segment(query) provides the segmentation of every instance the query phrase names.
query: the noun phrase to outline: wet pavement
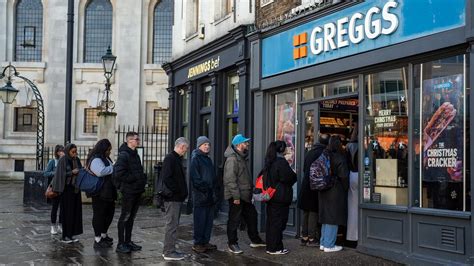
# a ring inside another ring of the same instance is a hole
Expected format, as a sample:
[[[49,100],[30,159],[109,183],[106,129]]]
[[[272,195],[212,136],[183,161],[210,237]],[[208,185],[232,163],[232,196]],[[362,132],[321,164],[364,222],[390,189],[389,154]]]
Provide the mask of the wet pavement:
[[[218,246],[218,250],[202,254],[192,253],[192,215],[182,215],[177,247],[181,251],[189,254],[186,260],[181,262],[165,262],[162,256],[164,233],[164,217],[162,212],[155,208],[142,206],[139,210],[135,224],[132,240],[142,246],[144,250],[130,254],[115,254],[115,248],[93,250],[93,234],[91,222],[92,210],[90,205],[83,204],[83,215],[84,233],[78,237],[80,242],[72,244],[64,244],[60,242],[60,235],[50,235],[50,209],[46,207],[27,207],[22,204],[23,188],[23,183],[0,182],[0,265],[63,265],[67,264],[104,265],[158,264],[165,265],[310,265],[399,265],[393,262],[359,253],[355,249],[345,248],[342,252],[330,253],[323,253],[317,248],[303,247],[299,246],[299,240],[289,237],[284,239],[285,247],[289,249],[290,253],[284,256],[266,255],[264,248],[253,249],[248,246],[250,242],[244,232],[239,232],[239,243],[244,252],[240,255],[234,255],[226,251],[225,218],[215,220],[211,242]],[[117,235],[117,220],[121,209],[117,209],[109,234],[116,243]]]

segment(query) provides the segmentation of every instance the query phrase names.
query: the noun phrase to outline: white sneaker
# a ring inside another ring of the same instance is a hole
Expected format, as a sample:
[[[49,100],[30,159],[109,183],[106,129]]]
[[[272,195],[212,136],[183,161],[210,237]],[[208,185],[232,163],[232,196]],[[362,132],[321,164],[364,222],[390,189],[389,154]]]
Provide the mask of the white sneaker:
[[[325,247],[321,245],[320,245],[319,249],[322,251],[324,251]]]
[[[56,231],[60,234],[62,233],[62,225],[60,224],[59,223],[56,227]]]
[[[335,252],[340,251],[342,250],[342,246],[339,246],[335,245],[334,247],[330,248],[324,248],[324,252]]]
[[[53,236],[54,235],[58,234],[58,232],[55,225],[52,225],[51,228],[50,232]]]
[[[288,251],[290,250],[284,249],[281,250],[273,252],[267,251],[266,252],[267,254],[274,255],[284,255],[290,252]]]

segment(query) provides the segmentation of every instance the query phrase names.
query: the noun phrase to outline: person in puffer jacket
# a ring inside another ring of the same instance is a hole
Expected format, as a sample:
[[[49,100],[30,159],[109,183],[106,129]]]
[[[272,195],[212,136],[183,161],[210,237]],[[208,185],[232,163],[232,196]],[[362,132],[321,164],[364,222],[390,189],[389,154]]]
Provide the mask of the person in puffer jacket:
[[[141,161],[136,149],[139,146],[140,140],[137,132],[128,132],[126,135],[126,143],[124,143],[120,146],[117,160],[114,166],[114,183],[119,186],[122,194],[122,208],[118,223],[118,236],[119,240],[116,250],[119,253],[129,253],[132,251],[138,251],[142,249],[142,247],[132,242],[131,238],[134,220],[138,211],[141,199],[141,194],[145,191],[146,179]]]
[[[272,187],[276,189],[276,191],[271,199],[267,202],[266,211],[267,215],[266,228],[266,252],[271,255],[283,255],[288,253],[289,251],[283,247],[282,237],[288,220],[289,208],[293,200],[293,186],[297,180],[297,175],[290,166],[284,155],[287,147],[285,141],[280,141],[271,142],[267,149],[265,160],[265,166],[263,171],[264,175],[264,181],[265,187]]]
[[[224,197],[229,203],[229,210],[227,228],[228,246],[228,250],[235,254],[243,253],[238,244],[237,230],[240,224],[241,218],[244,218],[247,225],[249,237],[251,241],[250,246],[254,248],[267,246],[259,236],[257,228],[257,223],[258,215],[254,205],[252,203],[253,180],[248,167],[248,157],[249,143],[250,139],[238,134],[233,138],[232,143],[226,150],[224,154],[226,158],[224,169]]]
[[[193,207],[194,229],[194,245],[192,248],[195,252],[200,253],[217,249],[217,246],[209,243],[211,235],[213,223],[213,212],[215,204],[217,200],[217,184],[216,171],[213,163],[209,155],[211,146],[210,141],[206,136],[200,136],[197,140],[197,148],[192,152],[190,170],[190,175],[193,191]]]

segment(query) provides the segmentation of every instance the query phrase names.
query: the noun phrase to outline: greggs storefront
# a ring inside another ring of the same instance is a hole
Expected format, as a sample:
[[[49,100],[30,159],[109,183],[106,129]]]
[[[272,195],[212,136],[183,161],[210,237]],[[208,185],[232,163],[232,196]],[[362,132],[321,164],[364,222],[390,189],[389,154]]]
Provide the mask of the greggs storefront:
[[[469,62],[474,58],[474,41],[473,6],[471,1],[459,0],[369,0],[361,2],[343,2],[330,8],[288,21],[275,28],[261,30],[250,35],[250,88],[253,98],[254,118],[253,122],[254,154],[253,166],[255,174],[262,167],[266,145],[277,138],[287,143],[287,159],[300,178],[294,188],[295,194],[287,228],[290,233],[298,234],[302,217],[296,206],[297,195],[300,190],[304,156],[317,139],[318,133],[338,134],[346,143],[355,129],[358,134],[358,183],[356,187],[358,194],[358,250],[405,263],[474,263],[474,236],[471,212],[471,167],[473,163],[470,138],[472,138],[470,112],[473,101],[470,96],[473,72]]]

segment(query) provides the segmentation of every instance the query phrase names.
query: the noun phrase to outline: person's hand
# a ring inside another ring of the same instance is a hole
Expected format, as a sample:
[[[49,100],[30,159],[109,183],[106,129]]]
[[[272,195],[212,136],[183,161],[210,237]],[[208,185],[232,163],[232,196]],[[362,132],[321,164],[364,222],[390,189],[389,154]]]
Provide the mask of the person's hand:
[[[236,200],[235,201],[234,199],[233,204],[238,205],[240,205],[240,200],[238,199]]]
[[[75,169],[73,169],[72,172],[74,174],[78,174],[79,173],[79,169],[77,168]]]

